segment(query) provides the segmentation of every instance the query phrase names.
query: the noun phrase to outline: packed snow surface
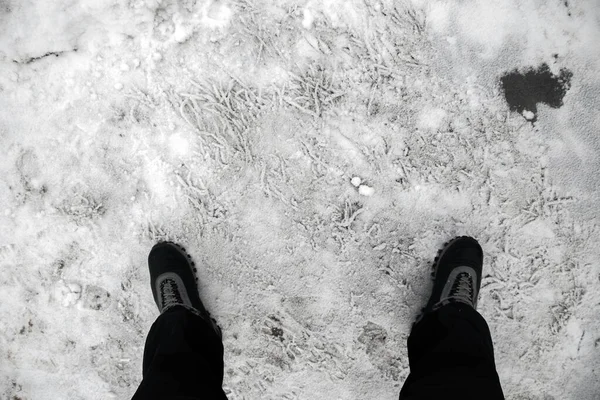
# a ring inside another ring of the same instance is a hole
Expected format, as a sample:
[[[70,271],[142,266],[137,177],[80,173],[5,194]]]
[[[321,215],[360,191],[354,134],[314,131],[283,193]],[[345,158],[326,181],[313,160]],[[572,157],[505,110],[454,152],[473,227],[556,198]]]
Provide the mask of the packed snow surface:
[[[410,1],[342,0],[313,1],[225,0],[0,0],[0,246],[0,399],[130,399],[139,384],[145,336],[158,313],[151,295],[146,257],[155,241],[170,239],[185,246],[199,265],[200,296],[224,330],[226,392],[230,399],[396,399],[409,370],[406,342],[414,319],[430,292],[429,266],[439,246],[456,235],[471,235],[479,240],[486,254],[478,311],[487,319],[494,339],[497,368],[507,399],[598,399],[600,395],[600,133],[600,7],[597,1],[483,0]],[[568,69],[573,76],[559,108],[538,104],[536,110],[510,111],[498,82],[506,72],[533,69],[545,64],[553,75]]]

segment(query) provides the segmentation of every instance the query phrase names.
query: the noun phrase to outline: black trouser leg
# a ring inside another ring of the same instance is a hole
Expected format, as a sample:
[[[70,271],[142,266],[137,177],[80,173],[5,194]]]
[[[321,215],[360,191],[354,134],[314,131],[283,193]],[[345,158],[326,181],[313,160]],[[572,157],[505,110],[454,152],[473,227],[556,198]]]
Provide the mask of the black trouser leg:
[[[400,393],[400,400],[419,399],[481,399],[492,400],[504,398],[495,365],[492,340],[488,326],[483,317],[470,306],[458,303],[446,305],[434,312],[427,314],[414,326],[408,341],[409,361],[411,372]]]
[[[175,306],[159,316],[149,332],[145,345],[143,365],[143,379],[132,400],[162,399],[179,399],[226,400],[222,387],[224,365],[223,364],[223,348],[222,341],[206,321],[183,307]]]

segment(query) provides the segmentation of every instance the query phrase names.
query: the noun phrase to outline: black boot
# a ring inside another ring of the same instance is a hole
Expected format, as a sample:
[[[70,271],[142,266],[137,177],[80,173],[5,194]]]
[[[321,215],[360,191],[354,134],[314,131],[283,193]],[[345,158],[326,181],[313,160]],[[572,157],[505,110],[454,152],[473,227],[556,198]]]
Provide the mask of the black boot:
[[[221,338],[221,330],[205,308],[200,299],[198,290],[195,264],[184,248],[177,244],[170,242],[160,242],[151,249],[148,259],[152,292],[156,303],[161,314],[175,306],[182,306],[206,320],[213,328]]]
[[[481,247],[475,239],[465,236],[461,236],[453,239],[445,244],[438,254],[433,265],[432,277],[434,282],[431,296],[426,306],[417,320],[421,319],[424,314],[434,311],[447,304],[459,302],[476,308],[481,282],[483,258],[483,252]]]
[[[484,318],[475,310],[481,282],[483,254],[482,249],[475,239],[468,237],[457,237],[444,245],[435,260],[432,274],[434,282],[431,296],[423,312],[414,325],[407,342],[410,368],[411,372],[401,391],[400,400],[433,399],[473,399],[500,400],[504,398],[498,375],[496,371],[493,346],[490,330]]]

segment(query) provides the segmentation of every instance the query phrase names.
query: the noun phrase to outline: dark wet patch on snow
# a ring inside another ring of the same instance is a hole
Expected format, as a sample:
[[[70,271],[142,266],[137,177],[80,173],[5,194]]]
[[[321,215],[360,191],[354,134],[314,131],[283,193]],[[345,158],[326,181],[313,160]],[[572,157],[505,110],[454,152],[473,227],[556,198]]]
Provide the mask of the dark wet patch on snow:
[[[501,77],[501,85],[504,92],[507,103],[512,111],[516,111],[525,116],[525,118],[534,122],[537,120],[537,104],[542,103],[546,104],[553,108],[560,108],[563,104],[563,99],[566,93],[571,87],[572,72],[565,68],[561,69],[559,75],[554,75],[550,70],[547,64],[544,63],[536,69],[530,68],[523,72],[516,70],[511,71]]]
[[[280,338],[280,340],[283,340],[283,333],[284,333],[282,329],[277,327],[272,327],[271,330],[271,335],[277,338]]]

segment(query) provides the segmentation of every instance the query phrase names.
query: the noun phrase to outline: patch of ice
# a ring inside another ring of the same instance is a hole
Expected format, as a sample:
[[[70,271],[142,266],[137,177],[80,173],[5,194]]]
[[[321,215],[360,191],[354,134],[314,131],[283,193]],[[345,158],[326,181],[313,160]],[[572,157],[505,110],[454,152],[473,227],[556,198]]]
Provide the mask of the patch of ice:
[[[533,112],[526,110],[524,110],[523,113],[522,113],[525,118],[530,121],[534,119],[535,118],[535,114]]]
[[[374,251],[382,251],[386,249],[387,245],[387,243],[383,243],[373,248]]]
[[[215,1],[217,2],[208,1],[202,11],[203,15],[202,20],[202,24],[210,28],[225,28],[230,22],[232,14],[233,14],[231,8],[221,2]]]
[[[175,30],[173,33],[173,38],[176,42],[180,43],[184,43],[185,42],[191,37],[194,32],[194,30],[192,26],[188,24],[182,23],[176,23],[175,26]]]
[[[171,149],[175,154],[180,155],[184,155],[189,153],[190,148],[190,144],[188,140],[179,134],[172,134],[169,139],[169,145]]]
[[[577,357],[581,340],[584,333],[580,322],[577,318],[571,317],[566,326],[566,330],[570,337],[569,344],[565,346],[565,351],[572,357]]]
[[[518,7],[510,1],[487,3],[485,2],[475,2],[466,7],[461,7],[461,12],[457,14],[458,25],[464,37],[476,44],[480,46],[482,50],[480,54],[483,58],[491,59],[497,56],[508,35],[515,35],[524,34],[527,25],[522,23],[523,19]]]
[[[75,283],[70,283],[68,284],[61,280],[57,284],[55,291],[55,295],[64,307],[68,307],[76,304],[81,297],[82,290],[80,285]]]
[[[359,194],[369,197],[373,195],[374,194],[374,190],[373,188],[366,185],[360,185],[359,190]]]
[[[318,50],[319,47],[318,42],[314,36],[309,33],[311,32],[306,32],[298,41],[295,46],[296,56],[301,59],[317,59],[322,55]]]
[[[438,108],[426,108],[419,114],[418,124],[418,128],[426,130],[436,130],[442,127],[443,123],[447,117],[447,113],[445,110]]]
[[[362,10],[354,4],[350,2],[339,0],[328,0],[326,1],[310,1],[309,5],[323,14],[328,21],[335,28],[343,26],[361,27],[364,22],[365,15],[361,12]]]
[[[427,21],[428,25],[433,31],[438,32],[444,32],[448,27],[450,19],[450,14],[451,8],[449,3],[445,2],[437,2],[430,5],[427,16]]]
[[[362,181],[362,179],[360,177],[356,176],[351,179],[352,186],[353,184],[355,187],[359,187],[361,185]]]
[[[309,9],[305,8],[303,14],[303,19],[302,24],[305,29],[309,29],[311,28],[314,21],[314,16],[312,12]]]
[[[523,226],[522,231],[525,235],[532,236],[540,239],[544,238],[547,239],[554,238],[555,234],[549,222],[545,221],[541,219],[537,219]]]

